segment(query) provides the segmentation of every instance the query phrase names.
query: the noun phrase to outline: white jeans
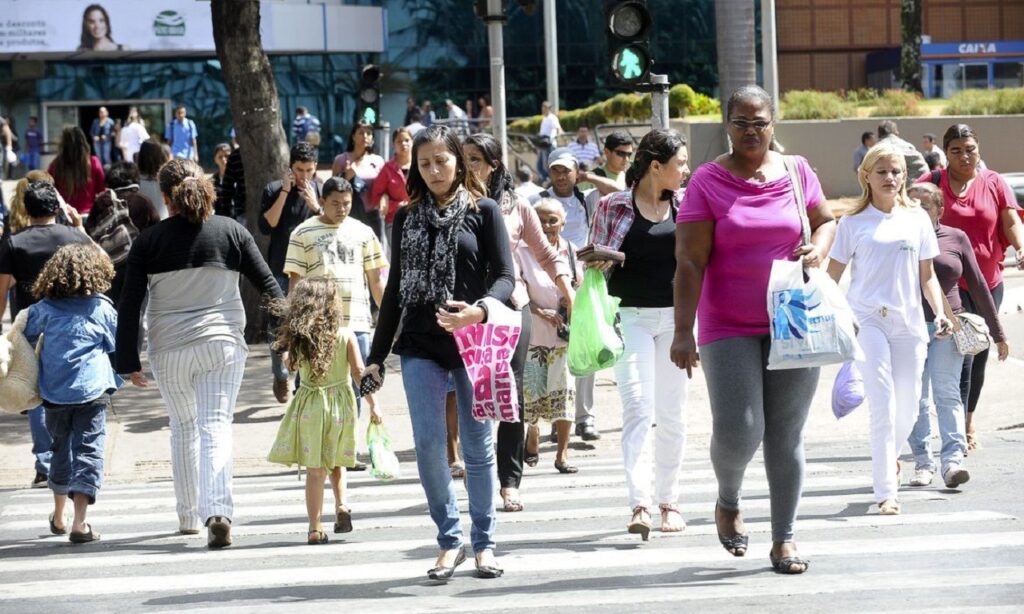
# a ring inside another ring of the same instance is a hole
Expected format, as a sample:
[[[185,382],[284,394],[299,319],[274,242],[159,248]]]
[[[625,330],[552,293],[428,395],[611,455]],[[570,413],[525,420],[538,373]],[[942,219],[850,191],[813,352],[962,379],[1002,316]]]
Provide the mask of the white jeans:
[[[900,448],[907,439],[916,421],[921,393],[921,380],[927,353],[927,343],[921,336],[921,331],[912,331],[902,321],[883,309],[862,319],[858,338],[866,358],[856,364],[864,379],[865,392],[870,414],[870,438],[872,462],[873,492],[877,503],[897,497],[898,485],[896,466]]]
[[[673,308],[635,308],[625,307],[620,310],[625,350],[615,369],[623,411],[622,448],[630,509],[640,506],[651,507],[655,504],[676,504],[679,494],[678,479],[683,461],[685,438],[684,410],[688,380],[685,374],[670,361],[670,349],[674,332]],[[652,423],[656,423],[654,439],[654,472],[656,501],[652,501],[651,482],[650,434]]]
[[[227,341],[199,342],[181,349],[157,353],[150,356],[151,368],[170,416],[172,471],[180,528],[198,528],[212,516],[233,517],[232,486],[232,421],[238,392],[243,378],[247,351],[245,346]]]

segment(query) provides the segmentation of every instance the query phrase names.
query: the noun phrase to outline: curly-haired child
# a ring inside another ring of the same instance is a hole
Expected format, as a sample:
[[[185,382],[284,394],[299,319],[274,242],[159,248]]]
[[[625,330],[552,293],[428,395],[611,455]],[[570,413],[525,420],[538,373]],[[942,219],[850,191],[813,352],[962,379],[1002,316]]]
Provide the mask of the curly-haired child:
[[[325,482],[328,472],[337,467],[352,467],[355,463],[355,446],[356,404],[350,378],[360,379],[364,367],[354,334],[343,326],[343,302],[336,284],[331,279],[310,278],[299,281],[279,310],[284,312],[273,349],[287,353],[289,370],[299,370],[301,383],[285,414],[268,458],[271,462],[307,466],[305,494],[309,523],[307,544],[323,544],[329,540],[321,522]],[[344,504],[344,469],[340,480],[334,485],[336,510],[335,533],[350,532],[352,528],[350,511]],[[367,397],[372,422],[378,423],[382,420],[371,397]]]
[[[123,382],[114,372],[108,355],[115,350],[117,315],[113,304],[103,293],[109,288],[114,274],[112,263],[106,253],[93,244],[73,244],[62,247],[47,261],[33,287],[33,293],[40,301],[29,308],[24,334],[33,346],[43,336],[42,350],[39,356],[39,390],[45,410],[46,427],[52,439],[52,456],[48,484],[54,494],[54,510],[49,519],[50,531],[58,535],[68,533],[64,511],[68,496],[73,500],[74,517],[69,536],[71,543],[85,543],[98,540],[101,536],[86,520],[87,507],[94,503],[103,478],[105,431],[105,414],[113,395]]]

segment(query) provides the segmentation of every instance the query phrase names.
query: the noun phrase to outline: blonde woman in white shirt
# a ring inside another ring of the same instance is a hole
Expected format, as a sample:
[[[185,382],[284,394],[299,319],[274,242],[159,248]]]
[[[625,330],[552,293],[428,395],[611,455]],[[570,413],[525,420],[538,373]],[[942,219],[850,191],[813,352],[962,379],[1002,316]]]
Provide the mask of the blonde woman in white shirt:
[[[866,357],[856,363],[863,376],[870,416],[873,492],[881,515],[900,514],[897,492],[899,485],[899,448],[912,430],[921,392],[920,382],[927,353],[928,334],[921,302],[922,292],[936,315],[944,314],[941,291],[931,262],[938,254],[937,240],[928,216],[907,196],[905,188],[906,168],[903,155],[891,147],[879,145],[868,151],[857,172],[862,194],[856,206],[840,221],[830,255],[829,275],[838,282],[847,266],[851,266],[851,283],[848,295],[849,304],[860,322],[858,338]],[[943,315],[937,315],[934,321],[938,335],[948,334],[951,329],[950,321]]]

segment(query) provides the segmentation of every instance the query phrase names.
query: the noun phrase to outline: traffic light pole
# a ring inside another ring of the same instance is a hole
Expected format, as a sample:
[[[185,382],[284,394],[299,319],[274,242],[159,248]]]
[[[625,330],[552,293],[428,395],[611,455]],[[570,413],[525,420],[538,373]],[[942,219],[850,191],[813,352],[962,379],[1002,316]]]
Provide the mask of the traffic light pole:
[[[500,145],[502,162],[508,169],[508,153],[506,129],[506,103],[503,49],[503,25],[505,21],[503,0],[487,0],[487,15],[483,18],[487,24],[489,43],[490,67],[491,99],[493,111],[493,119],[491,123],[493,135]]]
[[[668,129],[670,120],[669,115],[669,81],[667,75],[657,74],[650,74],[650,85],[652,109],[652,129]]]

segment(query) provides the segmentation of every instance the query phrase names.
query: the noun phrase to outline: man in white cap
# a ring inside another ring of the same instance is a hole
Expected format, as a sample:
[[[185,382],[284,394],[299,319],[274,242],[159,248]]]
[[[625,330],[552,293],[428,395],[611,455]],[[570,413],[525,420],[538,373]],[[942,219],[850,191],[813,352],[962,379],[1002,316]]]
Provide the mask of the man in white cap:
[[[552,186],[531,198],[531,205],[544,198],[553,198],[561,202],[566,212],[566,221],[561,235],[580,249],[589,244],[593,213],[601,194],[596,190],[591,190],[584,195],[577,186],[579,167],[578,160],[568,147],[553,149],[548,158],[548,169]],[[576,378],[576,434],[586,441],[593,441],[599,439],[600,435],[596,428],[593,408],[594,402],[594,375]]]

